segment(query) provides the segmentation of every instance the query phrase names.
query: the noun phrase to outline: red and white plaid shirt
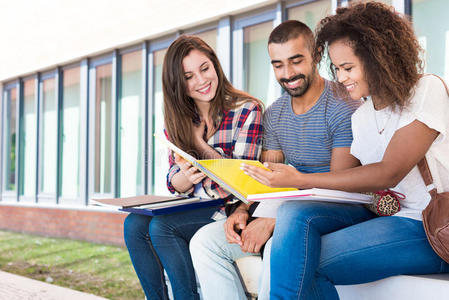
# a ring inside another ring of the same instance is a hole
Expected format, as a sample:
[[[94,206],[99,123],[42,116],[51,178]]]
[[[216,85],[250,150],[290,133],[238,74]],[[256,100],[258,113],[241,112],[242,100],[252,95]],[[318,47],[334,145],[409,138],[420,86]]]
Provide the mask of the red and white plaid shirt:
[[[223,113],[221,122],[218,129],[215,133],[207,142],[213,148],[224,158],[258,160],[262,149],[262,111],[260,106],[254,102],[246,102],[234,109],[226,111]],[[201,183],[206,193],[211,197],[217,199],[224,199],[230,197],[231,194],[224,190],[216,183],[209,178],[205,178]],[[170,181],[176,173],[180,171],[179,166],[175,164],[173,153],[169,153],[169,160],[170,169],[167,175],[167,187],[172,194],[176,192]]]

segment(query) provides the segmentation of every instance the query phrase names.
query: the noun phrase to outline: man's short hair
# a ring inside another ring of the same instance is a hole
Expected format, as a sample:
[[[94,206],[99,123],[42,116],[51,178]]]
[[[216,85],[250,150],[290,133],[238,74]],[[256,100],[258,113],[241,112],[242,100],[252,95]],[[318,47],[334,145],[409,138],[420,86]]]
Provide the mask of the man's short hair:
[[[272,43],[280,44],[285,43],[290,40],[299,37],[297,36],[302,36],[306,42],[311,52],[314,50],[315,41],[313,33],[309,27],[305,24],[299,21],[295,20],[288,20],[283,22],[275,28],[274,28],[269,37],[268,41],[268,45]]]

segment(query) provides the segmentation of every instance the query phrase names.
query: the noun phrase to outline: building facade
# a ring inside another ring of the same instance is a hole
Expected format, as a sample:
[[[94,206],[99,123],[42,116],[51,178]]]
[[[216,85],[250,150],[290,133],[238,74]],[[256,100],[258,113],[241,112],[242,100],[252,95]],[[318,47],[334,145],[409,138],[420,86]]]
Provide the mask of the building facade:
[[[30,1],[20,0],[0,5],[1,12],[2,44],[0,48],[0,88],[1,94],[0,117],[0,228],[121,244],[121,225],[125,215],[89,205],[93,197],[122,197],[146,194],[167,194],[165,179],[168,168],[167,151],[152,135],[163,130],[162,93],[161,71],[166,48],[182,33],[198,35],[215,49],[226,74],[233,84],[262,100],[268,105],[278,97],[281,91],[274,77],[266,48],[269,32],[285,19],[298,19],[313,28],[322,17],[351,2],[338,0],[245,0],[219,1],[215,0],[131,1],[56,1],[46,0]],[[437,74],[449,80],[449,2],[445,0],[383,0],[398,11],[410,15],[421,44],[425,50],[426,72]],[[326,65],[319,68],[326,77]]]

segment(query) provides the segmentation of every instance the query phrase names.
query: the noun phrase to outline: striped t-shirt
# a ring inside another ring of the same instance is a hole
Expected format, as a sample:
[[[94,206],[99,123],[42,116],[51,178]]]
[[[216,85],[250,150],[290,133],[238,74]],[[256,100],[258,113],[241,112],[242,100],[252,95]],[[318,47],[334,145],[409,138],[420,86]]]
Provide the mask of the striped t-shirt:
[[[327,172],[330,170],[330,165],[332,149],[340,147],[350,147],[352,142],[351,119],[352,114],[360,104],[360,101],[344,100],[335,97],[334,93],[331,88],[331,82],[325,81],[325,87],[323,92],[317,102],[310,110],[303,114],[297,115],[293,112],[291,100],[291,96],[285,93],[270,106],[265,113],[264,118],[264,133],[263,146],[264,150],[282,150],[288,163],[295,167],[298,171],[306,173]]]

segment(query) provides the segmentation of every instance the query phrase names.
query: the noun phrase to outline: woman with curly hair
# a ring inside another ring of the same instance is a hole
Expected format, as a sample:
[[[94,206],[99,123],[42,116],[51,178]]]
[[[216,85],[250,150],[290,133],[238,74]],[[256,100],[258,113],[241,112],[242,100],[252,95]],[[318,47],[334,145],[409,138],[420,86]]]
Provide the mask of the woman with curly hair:
[[[271,171],[245,166],[246,172],[266,185],[279,187],[281,182],[296,188],[325,188],[356,192],[372,192],[390,188],[405,195],[405,199],[401,200],[401,210],[393,216],[376,217],[372,215],[361,221],[361,216],[355,214],[345,205],[295,201],[287,202],[278,209],[271,251],[271,299],[339,299],[335,286],[365,283],[400,274],[421,274],[449,272],[449,265],[436,254],[427,240],[422,221],[422,211],[428,204],[431,197],[416,164],[426,157],[438,192],[449,191],[449,121],[449,98],[446,83],[436,76],[422,74],[422,63],[419,57],[420,48],[409,21],[384,4],[372,2],[337,9],[336,15],[323,18],[317,30],[317,55],[322,55],[327,48],[331,59],[334,76],[353,99],[365,98],[365,102],[352,116],[353,140],[350,153],[360,161],[361,167],[327,173],[303,174],[290,167],[279,164],[266,164]]]
[[[260,137],[262,133],[262,102],[242,91],[235,89],[225,76],[214,50],[197,36],[182,35],[171,44],[166,53],[163,66],[164,121],[167,136],[175,145],[199,159],[218,159],[223,158],[258,159],[261,152]],[[169,278],[175,300],[199,299],[195,275],[189,250],[189,242],[196,231],[206,224],[213,222],[212,216],[222,207],[209,207],[153,217],[137,214],[128,214],[124,224],[124,238],[134,267],[147,299],[168,299],[164,275],[164,268]],[[170,192],[184,193],[206,198],[233,200],[232,196],[181,157],[171,154],[169,158],[170,167],[167,176],[167,185]]]

